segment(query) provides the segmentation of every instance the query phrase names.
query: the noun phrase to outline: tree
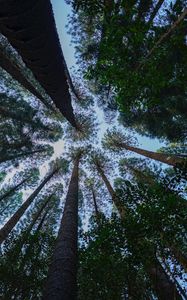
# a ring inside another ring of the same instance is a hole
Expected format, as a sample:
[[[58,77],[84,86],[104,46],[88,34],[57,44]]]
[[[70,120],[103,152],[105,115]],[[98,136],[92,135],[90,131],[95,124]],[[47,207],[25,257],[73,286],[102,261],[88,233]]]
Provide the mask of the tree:
[[[3,228],[0,229],[0,243],[2,243],[7,237],[11,231],[23,215],[26,210],[34,200],[35,198],[48,181],[59,171],[59,167],[55,167],[49,174],[41,183],[38,187],[28,198],[21,206],[16,212],[3,227]]]
[[[162,153],[158,153],[135,147],[136,146],[131,146],[132,142],[132,138],[123,134],[121,131],[115,129],[115,128],[111,131],[107,130],[109,131],[104,135],[103,145],[105,148],[109,148],[114,151],[118,150],[117,151],[125,149],[139,154],[144,156],[158,161],[166,164],[178,167],[186,162],[185,161],[185,160],[181,158],[174,155]]]
[[[4,23],[5,18],[1,18],[0,25],[1,32],[6,36],[8,40],[21,56],[27,67],[32,71],[34,75],[46,92],[51,98],[57,107],[71,124],[76,127],[71,102],[63,61],[62,51],[60,45],[56,29],[55,22],[50,1],[47,1],[45,5],[41,4],[36,7],[35,4],[29,7],[28,3],[23,3],[20,5],[11,6],[11,14],[10,11],[10,2],[4,1],[2,15],[8,18]],[[20,27],[18,31],[23,30],[22,34],[20,36],[16,29],[18,22]],[[27,15],[22,15],[22,20],[20,23],[20,14],[27,10]],[[15,30],[9,32],[7,25],[12,26]],[[21,46],[20,45],[21,40],[27,40],[27,43]],[[34,39],[39,37],[40,43],[35,43]],[[53,60],[51,64],[51,54],[53,58]],[[14,18],[11,17],[13,12]],[[37,22],[33,22],[33,20],[37,20]],[[16,24],[15,19],[17,19]]]
[[[75,159],[72,174],[70,181],[66,198],[64,210],[59,231],[53,255],[51,264],[49,268],[48,278],[47,279],[43,297],[45,300],[53,298],[54,299],[76,299],[76,291],[77,257],[77,251],[78,229],[78,170],[81,153],[78,149]]]

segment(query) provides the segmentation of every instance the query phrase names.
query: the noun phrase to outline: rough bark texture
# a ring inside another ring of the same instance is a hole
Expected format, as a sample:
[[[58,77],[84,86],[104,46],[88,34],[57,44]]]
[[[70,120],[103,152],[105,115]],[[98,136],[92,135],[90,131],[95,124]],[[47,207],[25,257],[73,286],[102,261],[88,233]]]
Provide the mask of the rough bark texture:
[[[76,286],[77,264],[77,251],[78,229],[78,173],[79,157],[77,157],[75,161],[73,170],[70,182],[66,199],[65,206],[62,219],[54,252],[49,270],[48,276],[44,293],[43,300],[74,300],[77,298],[76,293]]]
[[[161,300],[182,300],[182,298],[179,294],[174,283],[174,282],[171,281],[165,271],[157,259],[155,262],[155,265],[150,267],[148,270],[148,274],[149,274],[152,280],[154,289],[157,293],[158,299]]]
[[[62,52],[57,32],[51,5],[50,0],[0,0],[1,7],[0,16],[0,30],[4,36],[6,36],[11,45],[18,51],[27,67],[33,72],[33,74],[47,93],[51,98],[67,120],[74,126],[76,127],[71,100],[68,87],[66,74],[64,69]]]
[[[39,193],[44,186],[52,177],[57,171],[57,169],[54,170],[54,171],[47,176],[39,186],[30,196],[21,206],[16,212],[2,228],[1,227],[0,234],[0,244],[4,241],[15,226],[23,215],[27,208],[28,208],[35,198]]]
[[[27,79],[22,73],[18,66],[15,65],[5,54],[1,48],[0,49],[0,67],[2,68],[11,75],[13,79],[14,79],[18,82],[26,89],[41,101],[47,108],[52,110],[54,111],[53,107],[49,104],[35,88]]]
[[[96,167],[104,182],[115,205],[119,212],[121,218],[124,218],[125,216],[125,209],[120,203],[120,199],[117,197],[115,192],[110,183],[103,170],[100,166],[100,165],[96,163]]]
[[[179,164],[183,164],[185,161],[185,160],[176,156],[163,153],[158,153],[151,151],[146,150],[131,146],[128,145],[124,143],[122,143],[121,146],[122,147],[127,150],[134,152],[149,158],[159,161],[163,163],[165,163],[169,165],[175,166]]]
[[[0,197],[0,201],[8,197],[14,193],[18,188],[19,190],[19,187],[23,185],[29,178],[30,177],[28,177],[24,179],[18,184],[6,192]]]

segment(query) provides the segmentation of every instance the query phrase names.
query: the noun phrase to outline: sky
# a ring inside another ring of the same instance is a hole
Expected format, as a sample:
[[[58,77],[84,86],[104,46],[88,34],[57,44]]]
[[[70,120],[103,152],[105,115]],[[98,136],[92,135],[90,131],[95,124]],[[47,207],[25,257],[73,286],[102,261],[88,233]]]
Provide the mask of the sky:
[[[59,38],[66,62],[70,72],[71,74],[71,69],[74,65],[75,67],[76,61],[74,55],[75,54],[75,50],[73,45],[71,45],[71,36],[67,34],[67,30],[66,26],[68,23],[68,16],[71,12],[71,6],[66,4],[64,0],[51,0],[52,5],[57,29],[59,37]],[[165,144],[157,139],[158,138],[151,139],[147,137],[143,137],[138,134],[136,134],[139,144],[139,146],[147,150],[154,151],[165,145]],[[103,114],[101,110],[100,109],[96,107],[95,109],[100,124],[99,133],[99,139],[101,139],[105,132],[108,127],[110,127],[104,120]],[[118,127],[118,125],[117,121],[115,125],[117,125]]]

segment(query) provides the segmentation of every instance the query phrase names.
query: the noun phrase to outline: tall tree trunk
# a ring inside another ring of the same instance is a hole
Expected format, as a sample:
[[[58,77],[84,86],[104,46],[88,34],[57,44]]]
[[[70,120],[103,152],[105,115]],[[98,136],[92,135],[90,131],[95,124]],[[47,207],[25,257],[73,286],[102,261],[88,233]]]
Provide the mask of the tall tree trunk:
[[[19,67],[8,58],[1,47],[0,48],[0,67],[1,67],[7,72],[18,82],[27,90],[43,103],[47,108],[53,111],[55,111],[55,110],[41,95],[37,90],[27,79],[23,74]]]
[[[174,283],[175,282],[172,282],[167,274],[163,268],[158,260],[159,259],[155,259],[155,264],[148,268],[147,272],[152,280],[154,288],[157,294],[159,300],[182,300],[182,298],[179,294]]]
[[[121,142],[120,146],[125,149],[139,154],[144,156],[158,161],[164,163],[169,164],[167,165],[178,166],[179,164],[183,164],[185,161],[185,159],[180,158],[174,155],[162,153],[158,153],[151,151],[146,150],[139,148],[127,145],[128,144],[122,143]]]
[[[37,153],[41,153],[47,151],[44,149],[37,149],[39,150],[27,151],[17,154],[15,154],[12,156],[1,158],[0,159],[0,163],[3,163],[9,161],[14,160],[18,158],[31,155]]]
[[[0,201],[1,201],[10,196],[18,189],[19,189],[19,187],[23,185],[30,177],[29,175],[28,177],[24,179],[18,184],[14,186],[14,187],[7,191],[1,196],[0,197]]]
[[[150,16],[149,21],[147,23],[148,28],[149,28],[157,14],[162,5],[164,1],[165,0],[158,0],[158,1]]]
[[[93,187],[91,187],[91,189],[93,200],[95,212],[96,217],[100,216],[99,215],[99,213],[97,205],[96,197],[95,192]]]
[[[65,206],[56,244],[53,255],[51,264],[49,268],[49,271],[43,298],[45,300],[62,300],[75,300],[77,297],[76,277],[77,275],[77,251],[78,229],[78,170],[80,157],[80,153],[75,159],[74,166],[66,198]]]
[[[19,246],[17,250],[16,251],[18,256],[20,252],[32,229],[36,222],[39,218],[42,213],[51,199],[53,195],[52,193],[48,198],[47,196],[47,198],[39,209],[35,214],[33,217],[31,224],[30,224],[24,233],[22,237],[20,243],[19,241]],[[48,213],[48,210],[47,211]]]
[[[156,260],[156,268],[155,266],[151,266],[147,271],[149,275],[152,279],[155,279],[155,274],[157,274],[157,285],[154,285],[154,287],[158,293],[159,297],[159,300],[169,300],[178,299],[182,300],[176,289],[174,284],[171,281],[161,266],[157,265],[159,264],[158,260]],[[106,185],[114,203],[116,206],[119,212],[119,214],[122,220],[125,219],[125,208],[121,209],[123,208],[115,203],[116,199],[115,191],[113,189],[102,169],[99,165],[96,165],[97,169]],[[162,295],[170,297],[171,294],[173,298],[166,298],[168,297],[163,298],[161,297]],[[172,293],[170,290],[172,287]],[[156,273],[157,269],[159,271]],[[172,294],[173,291],[175,294]],[[175,295],[176,298],[174,298],[174,295]]]
[[[4,241],[15,226],[23,215],[26,210],[30,205],[36,197],[47,182],[52,178],[55,173],[57,173],[58,169],[55,169],[45,178],[39,186],[30,196],[21,206],[17,211],[1,229],[0,232],[0,244]]]
[[[120,200],[117,196],[109,181],[100,165],[97,163],[95,163],[96,167],[98,172],[102,178],[108,190],[109,194],[110,194],[113,201],[113,202],[118,210],[121,218],[124,218],[125,216],[125,209],[123,205],[121,205]]]
[[[164,40],[171,34],[171,32],[175,30],[176,28],[185,17],[187,14],[187,8],[185,8],[183,12],[179,17],[172,25],[167,32],[164,33],[159,39],[148,53],[144,59],[142,63],[139,64],[136,70],[138,71],[139,69],[143,67],[146,62],[155,50],[163,41]]]

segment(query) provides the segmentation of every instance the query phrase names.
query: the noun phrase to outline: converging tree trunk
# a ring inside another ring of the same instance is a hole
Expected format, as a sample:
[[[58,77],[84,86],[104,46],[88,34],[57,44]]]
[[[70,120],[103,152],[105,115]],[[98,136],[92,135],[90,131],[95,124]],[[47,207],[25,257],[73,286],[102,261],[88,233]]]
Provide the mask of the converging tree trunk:
[[[19,187],[23,185],[30,177],[30,176],[24,179],[19,183],[7,191],[1,196],[0,197],[0,201],[1,201],[10,196],[18,189],[19,189]]]
[[[99,211],[98,210],[96,198],[95,191],[93,187],[91,187],[91,189],[93,201],[95,212],[96,217],[100,216],[99,215]]]
[[[26,210],[34,200],[41,190],[49,180],[53,177],[56,172],[57,174],[58,169],[55,169],[45,178],[39,186],[30,196],[21,206],[16,212],[2,228],[1,227],[0,234],[0,244],[7,238],[9,234],[18,222],[23,215]]]
[[[179,166],[179,165],[184,163],[185,161],[185,160],[174,155],[167,154],[163,153],[159,153],[151,151],[146,150],[139,148],[131,146],[128,145],[124,143],[120,143],[120,147],[124,148],[125,149],[139,154],[152,159],[156,160],[160,162],[165,163],[169,165],[175,166]]]
[[[43,299],[46,300],[74,300],[78,297],[76,296],[77,292],[76,280],[77,272],[77,251],[78,229],[78,170],[80,157],[80,153],[75,159],[74,166],[66,198],[65,206],[62,218],[57,240],[52,259],[44,292]]]
[[[176,288],[175,284],[171,280],[166,272],[158,260],[159,259],[155,259],[155,264],[148,268],[148,273],[150,276],[151,277],[154,289],[156,292],[158,296],[159,300],[174,300],[174,299],[178,300],[182,300],[182,298]]]
[[[120,200],[117,196],[109,181],[100,165],[98,164],[100,163],[95,162],[96,167],[98,172],[103,180],[108,190],[109,194],[110,194],[114,204],[118,210],[121,218],[124,218],[125,216],[125,209],[123,205],[121,205]]]
[[[54,17],[50,0],[40,1],[36,0],[30,1],[22,1],[18,3],[11,0],[1,0],[0,29],[3,35],[7,38],[10,43],[18,52],[26,65],[31,71],[40,84],[67,120],[76,128],[76,122],[74,117],[68,85],[63,62],[62,51],[59,40]]]
[[[149,275],[153,281],[154,288],[160,297],[159,300],[164,300],[166,299],[171,300],[175,299],[174,297],[175,295],[176,299],[180,299],[181,300],[181,298],[177,290],[176,289],[175,284],[171,281],[169,277],[164,270],[160,265],[157,259],[156,260],[156,265],[154,266],[150,266],[150,267],[147,271]],[[122,206],[118,204],[118,201],[120,201],[120,199],[118,199],[117,203],[116,202],[117,195],[116,194],[107,178],[102,169],[99,165],[96,165],[98,171],[106,185],[109,192],[111,196],[113,201],[117,208],[120,216],[122,220],[124,219],[125,221],[125,208]],[[172,298],[162,298],[162,295],[170,297],[172,294]],[[156,279],[156,285],[155,283],[154,279],[155,281]],[[155,276],[157,276],[156,278],[155,280]],[[172,291],[169,290],[172,289]],[[158,271],[157,273],[155,272]]]
[[[55,111],[55,110],[41,95],[37,90],[27,79],[22,73],[18,66],[9,59],[4,52],[3,49],[0,48],[0,66],[6,71],[18,82],[27,90],[36,97],[49,109],[53,111]]]
[[[0,158],[0,163],[2,163],[13,160],[26,156],[27,156],[38,153],[42,153],[46,151],[46,149],[37,149],[39,150],[28,151],[24,151],[21,153],[16,154],[6,157],[7,156]]]

